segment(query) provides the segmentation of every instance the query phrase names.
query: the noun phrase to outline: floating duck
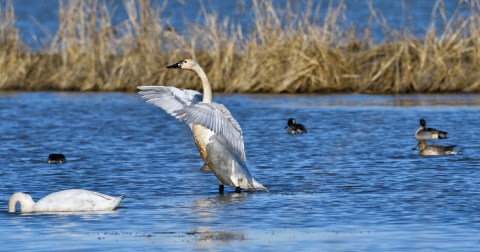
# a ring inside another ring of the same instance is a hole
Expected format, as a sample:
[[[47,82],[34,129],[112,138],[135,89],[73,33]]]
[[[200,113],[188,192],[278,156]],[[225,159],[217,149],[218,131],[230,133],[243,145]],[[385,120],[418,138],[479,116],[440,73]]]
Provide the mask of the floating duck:
[[[67,162],[66,157],[62,154],[50,154],[47,161],[50,164],[60,164],[65,163]]]
[[[301,124],[297,124],[295,120],[296,119],[291,118],[289,119],[288,120],[288,124],[285,128],[287,129],[288,134],[302,134],[307,133],[307,129]]]
[[[447,132],[438,130],[433,128],[426,128],[426,122],[424,119],[420,119],[420,126],[418,130],[416,131],[415,136],[417,140],[421,140],[440,139],[446,139],[447,137]]]
[[[426,156],[434,156],[453,155],[458,154],[459,151],[453,149],[457,146],[455,145],[449,146],[431,145],[427,145],[426,141],[421,141],[420,140],[416,147],[411,150],[413,150],[420,149],[419,154],[419,155]]]

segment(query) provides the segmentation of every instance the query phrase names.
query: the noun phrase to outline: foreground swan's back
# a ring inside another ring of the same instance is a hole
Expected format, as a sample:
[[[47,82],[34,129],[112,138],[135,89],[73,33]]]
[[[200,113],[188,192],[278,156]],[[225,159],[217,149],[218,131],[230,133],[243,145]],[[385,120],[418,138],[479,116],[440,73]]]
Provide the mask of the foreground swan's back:
[[[419,129],[417,129],[415,136],[417,140],[421,140],[440,139],[446,139],[447,137],[447,132],[435,129],[436,128],[427,128],[426,126],[426,122],[424,119],[420,119],[419,123],[420,125]]]
[[[265,190],[263,186],[257,188],[249,187],[235,186],[235,183],[229,183],[224,179],[224,174],[229,168],[220,163],[219,159],[209,159],[209,157],[218,156],[218,151],[221,149],[217,143],[214,148],[207,148],[213,139],[220,138],[218,135],[224,140],[220,143],[232,151],[222,160],[229,160],[238,159],[243,162],[242,169],[248,171],[245,164],[246,158],[241,127],[233,117],[228,109],[221,104],[212,102],[212,95],[211,88],[206,75],[199,65],[194,61],[190,59],[186,59],[167,67],[194,71],[201,78],[204,92],[203,97],[198,91],[181,89],[173,87],[157,86],[142,86],[138,87],[143,98],[148,102],[165,110],[166,112],[189,125],[192,130],[195,143],[200,153],[206,164],[213,165],[217,168],[212,170],[219,181],[219,190],[222,194],[224,184],[235,187],[237,192],[241,189],[255,190],[254,189]],[[237,180],[243,177],[243,173],[231,173],[232,180]]]
[[[13,213],[15,210],[16,203],[19,202],[21,207],[21,212],[68,212],[91,211],[110,211],[116,209],[126,195],[122,195],[116,198],[111,196],[88,190],[74,189],[65,190],[49,194],[35,203],[30,195],[25,193],[19,192],[13,194],[8,203],[8,212]]]

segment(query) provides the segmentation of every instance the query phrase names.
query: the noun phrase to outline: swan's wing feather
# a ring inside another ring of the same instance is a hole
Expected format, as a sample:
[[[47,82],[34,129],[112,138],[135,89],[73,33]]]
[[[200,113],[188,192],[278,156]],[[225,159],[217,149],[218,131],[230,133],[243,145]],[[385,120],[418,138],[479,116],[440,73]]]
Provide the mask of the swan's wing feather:
[[[199,102],[201,103],[192,104],[191,106],[187,106],[174,112],[176,118],[190,125],[196,124],[201,125],[216,133],[224,136],[232,147],[239,153],[243,160],[246,160],[244,145],[241,127],[233,117],[228,109],[224,105],[216,103],[207,103]]]
[[[182,89],[174,87],[166,86],[138,86],[139,94],[149,103],[161,108],[171,115],[175,116],[174,110],[175,111],[199,102],[204,98],[199,92],[194,90]]]

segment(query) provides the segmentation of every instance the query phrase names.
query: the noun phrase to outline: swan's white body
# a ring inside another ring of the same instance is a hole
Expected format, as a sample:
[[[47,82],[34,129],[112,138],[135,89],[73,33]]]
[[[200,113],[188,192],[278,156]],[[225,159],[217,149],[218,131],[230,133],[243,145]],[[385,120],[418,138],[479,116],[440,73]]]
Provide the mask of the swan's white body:
[[[269,190],[256,181],[251,175],[244,160],[240,156],[236,154],[234,149],[230,146],[225,138],[219,134],[213,134],[210,138],[210,140],[206,147],[207,153],[209,153],[207,163],[210,168],[214,173],[221,184],[227,185],[234,188],[239,188],[249,190],[262,190],[267,191]]]
[[[202,81],[203,89],[203,96],[197,91],[164,86],[139,86],[140,93],[147,102],[164,109],[167,113],[188,124],[192,130],[193,136],[198,149],[205,162],[215,175],[221,187],[225,184],[237,189],[256,190],[268,190],[253,179],[245,164],[246,158],[241,127],[233,117],[228,109],[221,104],[212,102],[212,91],[206,75],[200,66],[193,60],[187,59],[167,67],[170,68],[178,68],[195,71]],[[232,162],[235,167],[232,172]]]
[[[119,205],[125,196],[125,195],[116,198],[111,196],[92,191],[79,189],[70,189],[49,194],[35,203],[30,195],[25,193],[19,192],[13,194],[8,203],[8,212],[15,213],[16,202],[20,202],[21,212],[25,213],[32,212],[69,212],[92,211],[108,211],[115,210]]]

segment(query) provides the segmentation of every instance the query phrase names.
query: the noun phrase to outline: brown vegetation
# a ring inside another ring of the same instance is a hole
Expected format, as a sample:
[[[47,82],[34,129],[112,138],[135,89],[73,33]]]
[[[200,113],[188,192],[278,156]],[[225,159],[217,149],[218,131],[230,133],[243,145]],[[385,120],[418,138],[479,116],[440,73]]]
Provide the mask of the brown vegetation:
[[[348,6],[343,3],[331,7],[325,17],[315,17],[315,6],[309,2],[305,2],[309,6],[300,13],[293,11],[282,14],[274,8],[272,2],[253,0],[255,27],[247,34],[242,34],[242,28],[225,20],[219,20],[215,13],[204,13],[207,23],[201,26],[192,24],[185,35],[168,28],[168,20],[163,19],[161,8],[150,5],[148,0],[125,0],[124,4],[129,17],[118,25],[112,25],[112,13],[101,0],[60,0],[59,29],[48,45],[39,50],[32,50],[21,41],[15,26],[15,18],[12,4],[8,3],[0,10],[0,90],[136,91],[137,85],[166,85],[198,89],[202,88],[195,75],[176,71],[167,71],[162,67],[186,57],[193,57],[204,67],[216,92],[308,93],[331,92],[389,93],[436,92],[480,92],[480,20],[478,0],[470,0],[470,16],[462,18],[456,14],[448,20],[444,20],[445,28],[440,32],[431,27],[424,38],[416,38],[405,31],[389,31],[394,37],[379,43],[372,43],[372,28],[368,28],[359,35],[356,27],[341,29],[340,20]],[[320,21],[313,22],[298,17],[311,16]],[[380,20],[373,9],[371,20]],[[443,13],[441,7],[433,13]]]

